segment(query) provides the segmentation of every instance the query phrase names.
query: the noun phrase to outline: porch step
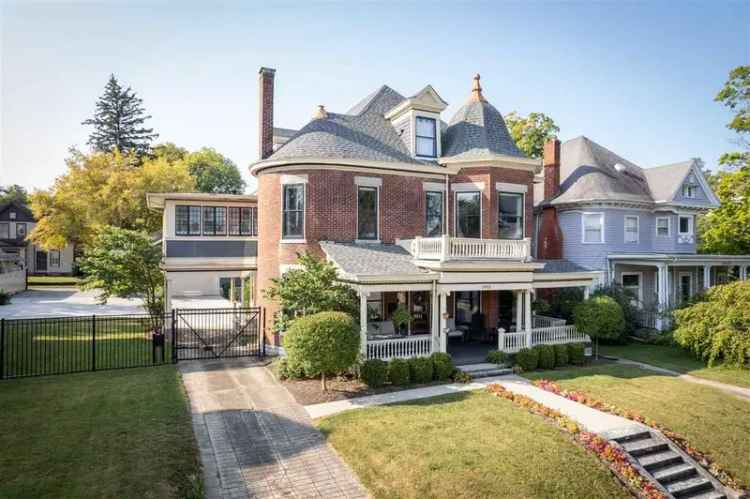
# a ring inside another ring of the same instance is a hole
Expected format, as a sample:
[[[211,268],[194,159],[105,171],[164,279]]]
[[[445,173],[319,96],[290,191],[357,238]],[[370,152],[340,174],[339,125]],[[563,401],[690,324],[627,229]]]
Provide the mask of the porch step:
[[[692,465],[683,462],[659,469],[653,472],[653,477],[662,484],[665,485],[675,481],[692,477],[697,474],[697,470]]]
[[[659,453],[668,449],[669,447],[666,442],[652,438],[648,438],[648,439],[626,442],[622,445],[625,451],[636,457]]]
[[[512,369],[490,363],[477,363],[475,364],[469,364],[456,366],[457,369],[470,375],[474,378],[478,378],[498,376],[512,374]]]
[[[671,483],[666,486],[668,492],[676,497],[688,497],[713,490],[713,486],[710,481],[702,477],[699,476]]]

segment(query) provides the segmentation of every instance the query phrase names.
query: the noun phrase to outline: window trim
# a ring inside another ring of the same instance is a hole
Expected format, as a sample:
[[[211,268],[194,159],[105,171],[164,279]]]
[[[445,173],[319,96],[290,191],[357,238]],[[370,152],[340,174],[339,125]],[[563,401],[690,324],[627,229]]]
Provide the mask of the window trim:
[[[0,239],[10,239],[10,223],[8,222],[0,222],[0,227],[2,227],[6,228],[7,234],[8,235],[3,236],[3,231],[0,231]]]
[[[173,214],[174,212],[174,233],[176,237],[186,237],[203,236],[203,225],[202,221],[203,215],[203,206],[199,205],[175,204]],[[177,215],[178,207],[187,207],[187,233],[178,233]],[[199,220],[198,221],[200,226],[199,231],[195,233],[191,232],[191,208],[198,208],[200,212]]]
[[[256,223],[255,220],[258,211],[253,209],[256,207],[250,206],[227,206],[227,235],[231,237],[252,237],[256,235],[254,232],[253,228]],[[238,210],[238,232],[234,233],[232,232],[231,215],[232,210]],[[245,220],[242,212],[246,210],[249,210],[248,220],[249,218],[248,231],[243,231],[242,227]]]
[[[206,232],[206,224],[202,223],[202,230],[201,235],[206,236],[212,237],[221,236],[227,236],[228,230],[228,211],[226,206],[220,205],[202,205],[201,208],[202,218],[201,216],[202,222],[205,216],[206,209],[212,209],[213,213],[213,232]],[[220,208],[224,210],[224,232],[217,232],[216,228],[217,212]]]
[[[375,185],[367,185],[357,184],[355,189],[356,197],[356,233],[355,242],[370,243],[380,243],[380,187]],[[359,223],[359,196],[360,190],[371,191],[375,191],[376,203],[375,207],[376,229],[376,233],[374,238],[368,238],[364,239],[360,238]]]
[[[671,237],[671,216],[656,216],[655,219],[655,237]],[[667,221],[667,234],[659,234],[659,221],[664,219],[668,220]]]
[[[47,252],[48,263],[48,267],[52,267],[59,268],[61,267],[61,251],[54,249]]]
[[[292,182],[286,183],[282,182],[281,189],[281,206],[280,243],[306,243],[306,214],[307,184],[306,179],[295,177]],[[284,234],[285,230],[285,209],[284,205],[285,199],[285,190],[290,187],[302,187],[302,236],[287,236]]]
[[[416,157],[434,159],[438,157],[438,135],[437,118],[426,116],[415,115],[414,124],[414,153]],[[433,142],[433,155],[424,155],[418,153],[417,144],[419,138],[426,139],[431,139]],[[432,137],[423,136],[418,134],[418,125],[419,120],[428,120],[432,122],[434,136]]]
[[[683,271],[678,273],[678,284],[677,293],[681,302],[684,302],[682,294],[682,278],[688,275],[689,281],[689,287],[688,300],[694,296],[694,289],[695,287],[693,283],[694,280],[694,276],[693,272]]]
[[[678,215],[678,235],[683,236],[694,236],[694,215]],[[688,232],[681,232],[681,219],[684,218],[688,220]]]
[[[424,191],[425,207],[425,229],[424,231],[425,237],[438,237],[445,233],[445,191],[443,190],[433,190],[429,189]],[[436,194],[440,195],[440,221],[439,232],[438,236],[430,236],[427,231],[428,227],[428,206],[427,199],[430,194]]]
[[[638,295],[639,307],[643,302],[643,271],[626,271],[620,273],[620,286],[625,288],[624,281],[623,277],[628,276],[638,276]]]
[[[508,240],[523,240],[526,236],[526,215],[525,211],[526,203],[526,192],[517,192],[496,190],[497,206],[497,212],[498,238]],[[521,238],[502,238],[500,235],[500,197],[502,194],[513,196],[513,197],[520,196],[521,200],[521,212],[520,216],[521,220]]]
[[[582,244],[605,244],[606,240],[605,235],[605,216],[604,212],[582,212],[581,216]],[[598,216],[600,220],[601,228],[601,236],[599,241],[586,241],[586,223],[585,221],[587,216]]]
[[[624,215],[624,244],[638,244],[640,241],[640,219],[639,215]],[[627,220],[630,219],[636,219],[635,230],[635,236],[636,236],[634,241],[628,241],[628,231]]]
[[[465,236],[459,236],[458,233],[459,220],[458,219],[458,209],[459,205],[458,200],[458,195],[461,194],[474,193],[479,195],[479,239],[483,239],[482,228],[483,224],[482,195],[482,190],[456,190],[454,193],[454,234],[456,238],[461,238],[478,239]]]

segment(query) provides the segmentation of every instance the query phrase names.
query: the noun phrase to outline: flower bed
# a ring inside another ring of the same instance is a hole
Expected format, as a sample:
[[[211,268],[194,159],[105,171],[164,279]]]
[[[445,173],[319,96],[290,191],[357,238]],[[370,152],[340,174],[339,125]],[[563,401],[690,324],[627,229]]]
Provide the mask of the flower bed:
[[[662,499],[666,497],[654,483],[640,474],[636,468],[629,461],[626,453],[618,446],[609,442],[595,434],[582,430],[576,422],[556,410],[539,403],[528,397],[510,391],[498,384],[488,385],[488,391],[496,396],[508,400],[530,412],[541,416],[557,425],[560,429],[570,434],[576,442],[597,456],[615,475],[626,486],[638,497],[649,499]]]
[[[691,445],[685,437],[634,411],[624,409],[597,399],[583,392],[564,390],[555,382],[543,379],[533,381],[534,385],[544,390],[601,411],[623,417],[646,425],[659,431],[708,471],[725,486],[740,491],[745,491],[745,486],[741,483],[726,470],[717,464],[708,454],[697,449]]]

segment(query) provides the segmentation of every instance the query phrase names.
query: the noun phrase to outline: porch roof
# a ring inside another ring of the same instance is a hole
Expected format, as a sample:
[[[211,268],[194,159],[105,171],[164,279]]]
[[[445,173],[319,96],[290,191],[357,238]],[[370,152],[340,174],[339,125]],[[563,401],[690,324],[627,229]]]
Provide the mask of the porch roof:
[[[674,263],[691,263],[696,265],[709,264],[719,265],[750,264],[750,255],[730,255],[708,254],[651,253],[619,253],[608,255],[608,259],[614,262],[624,263],[629,262]]]
[[[407,282],[421,282],[435,280],[436,274],[420,268],[414,264],[412,255],[398,244],[374,244],[339,242],[320,242],[321,247],[328,259],[334,263],[341,273],[343,279],[359,281],[378,279],[402,279]]]
[[[556,260],[534,260],[535,262],[544,264],[544,267],[535,271],[535,272],[546,273],[568,273],[589,272],[590,270],[568,260],[562,259]]]

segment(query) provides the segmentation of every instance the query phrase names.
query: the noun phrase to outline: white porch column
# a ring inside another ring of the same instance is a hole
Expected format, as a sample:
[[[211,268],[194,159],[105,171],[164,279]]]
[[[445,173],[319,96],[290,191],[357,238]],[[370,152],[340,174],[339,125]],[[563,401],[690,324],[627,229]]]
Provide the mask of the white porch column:
[[[747,266],[745,265],[741,265],[739,268],[739,279],[742,280],[747,280]]]
[[[524,331],[523,324],[523,291],[517,289],[514,293],[516,312],[516,332]]]
[[[530,348],[532,345],[532,319],[531,300],[532,302],[531,290],[527,290],[524,292],[525,318],[526,344],[526,346]]]
[[[450,293],[448,292],[439,292],[440,310],[440,318],[439,322],[440,326],[439,335],[439,351],[443,352],[447,352],[447,336],[446,332],[447,326],[446,318],[447,314],[447,298]]]
[[[658,309],[660,313],[665,311],[667,307],[669,292],[668,288],[669,282],[667,268],[664,264],[657,265],[658,294],[657,298],[658,302]],[[659,330],[663,330],[665,325],[661,316],[658,316],[656,320],[656,328]]]
[[[584,300],[588,300],[589,299],[590,291],[589,286],[585,286],[584,289]]]
[[[367,318],[368,314],[367,301],[368,293],[364,291],[360,290],[359,294],[360,298],[360,353],[365,361],[367,357]]]
[[[437,352],[440,348],[440,315],[438,299],[439,300],[438,294],[434,286],[431,295],[431,327],[432,343],[431,352]]]
[[[708,264],[705,264],[703,268],[703,285],[704,289],[707,289],[711,287],[710,279],[711,277],[711,268],[712,266]]]

